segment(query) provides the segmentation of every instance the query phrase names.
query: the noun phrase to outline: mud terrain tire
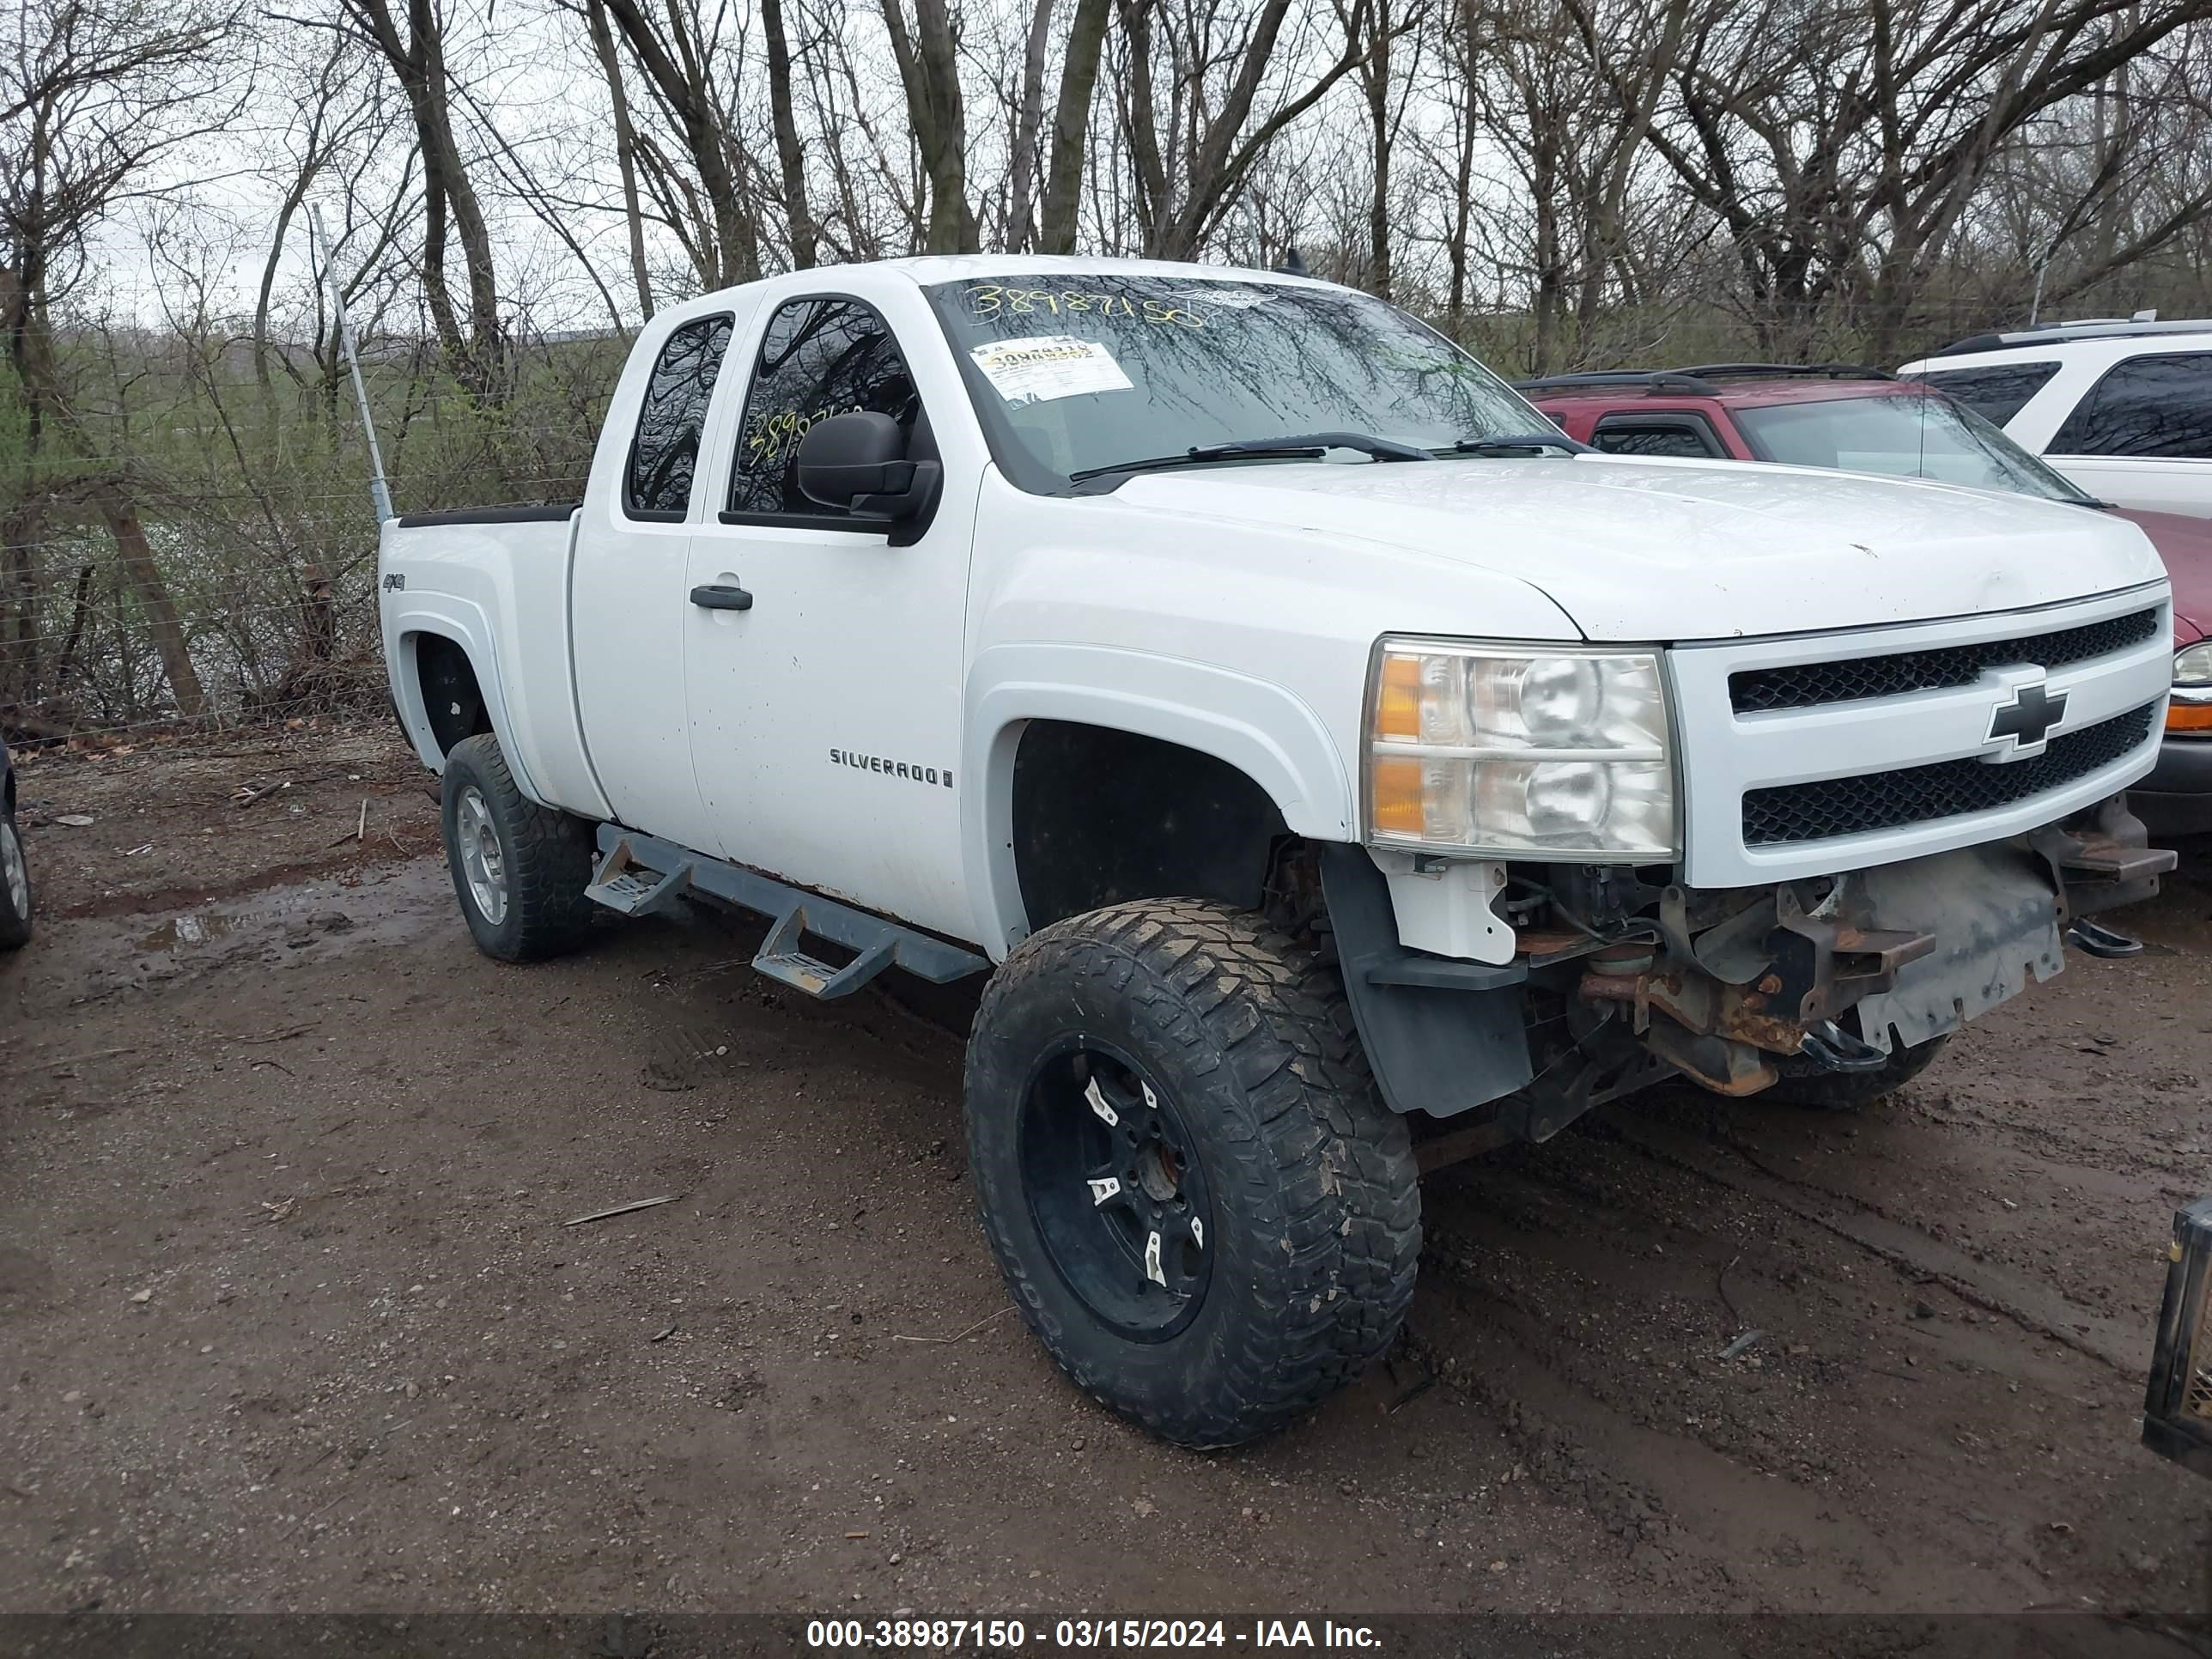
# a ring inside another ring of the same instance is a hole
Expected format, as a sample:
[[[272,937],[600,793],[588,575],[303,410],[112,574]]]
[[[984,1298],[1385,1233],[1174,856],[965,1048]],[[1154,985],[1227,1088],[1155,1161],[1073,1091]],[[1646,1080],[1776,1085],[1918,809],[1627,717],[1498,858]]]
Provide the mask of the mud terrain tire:
[[[1252,915],[1194,899],[1124,903],[1048,926],[1015,950],[985,993],[968,1047],[964,1090],[970,1161],[985,1231],[1022,1318],[1080,1389],[1165,1439],[1198,1448],[1251,1441],[1304,1413],[1387,1350],[1400,1330],[1413,1288],[1420,1239],[1418,1176],[1407,1123],[1380,1103],[1334,969]]]
[[[583,944],[594,921],[595,904],[584,895],[593,868],[592,827],[583,820],[528,799],[517,787],[495,736],[481,733],[456,744],[447,755],[442,791],[441,818],[447,863],[462,913],[479,948],[488,956],[509,963],[543,960],[573,951]]]

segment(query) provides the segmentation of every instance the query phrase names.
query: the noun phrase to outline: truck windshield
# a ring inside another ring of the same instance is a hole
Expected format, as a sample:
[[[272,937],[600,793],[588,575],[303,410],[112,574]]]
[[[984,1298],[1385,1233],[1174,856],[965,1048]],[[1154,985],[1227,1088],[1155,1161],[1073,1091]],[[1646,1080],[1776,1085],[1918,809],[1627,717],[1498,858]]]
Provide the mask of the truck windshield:
[[[1289,435],[1343,432],[1449,455],[1455,441],[1553,430],[1550,422],[1466,353],[1401,311],[1358,293],[1249,278],[1060,272],[933,284],[926,291],[943,323],[999,458],[1017,483],[1032,488],[1065,486],[1071,477],[1224,443],[1258,445]],[[1365,462],[1375,453],[1347,449],[1331,455]]]
[[[1974,411],[1942,395],[1917,392],[1740,407],[1732,411],[1737,424],[1753,450],[1765,461],[1927,478],[2081,503],[2094,500]]]

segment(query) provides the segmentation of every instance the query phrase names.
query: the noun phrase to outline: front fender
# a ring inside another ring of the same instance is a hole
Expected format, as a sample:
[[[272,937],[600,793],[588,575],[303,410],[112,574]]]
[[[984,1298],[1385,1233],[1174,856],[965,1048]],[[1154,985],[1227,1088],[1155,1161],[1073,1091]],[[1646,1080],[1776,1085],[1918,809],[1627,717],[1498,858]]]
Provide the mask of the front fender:
[[[980,653],[969,672],[962,750],[969,787],[962,792],[963,863],[967,890],[975,896],[978,938],[997,960],[1030,931],[1015,870],[1012,843],[1012,773],[1021,734],[1028,720],[1043,719],[1092,726],[1170,742],[1218,758],[1249,776],[1273,801],[1291,832],[1320,841],[1350,842],[1357,837],[1356,796],[1341,755],[1319,716],[1304,700],[1281,686],[1213,665],[1115,647],[1049,643],[996,645]]]

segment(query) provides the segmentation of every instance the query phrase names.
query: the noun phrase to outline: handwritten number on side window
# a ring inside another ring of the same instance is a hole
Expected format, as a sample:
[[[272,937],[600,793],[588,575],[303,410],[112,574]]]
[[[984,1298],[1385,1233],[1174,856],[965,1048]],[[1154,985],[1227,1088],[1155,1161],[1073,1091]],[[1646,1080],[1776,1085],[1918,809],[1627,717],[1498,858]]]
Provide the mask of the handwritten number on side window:
[[[755,415],[744,438],[745,454],[744,471],[757,471],[779,465],[813,426],[840,413],[860,412],[858,404],[844,409],[826,409],[804,414],[797,410],[770,411]]]

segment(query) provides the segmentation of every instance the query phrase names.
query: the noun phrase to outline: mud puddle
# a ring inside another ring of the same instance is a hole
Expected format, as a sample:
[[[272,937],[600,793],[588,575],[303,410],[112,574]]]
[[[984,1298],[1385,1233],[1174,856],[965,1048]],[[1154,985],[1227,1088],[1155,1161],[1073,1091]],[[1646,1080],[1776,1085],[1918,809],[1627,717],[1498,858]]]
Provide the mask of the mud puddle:
[[[355,951],[371,951],[404,945],[442,922],[459,926],[441,862],[418,859],[176,908],[166,914],[85,917],[43,927],[35,957],[40,991],[48,996],[58,990],[71,1007],[246,965],[273,967]]]
[[[170,951],[198,945],[227,935],[235,925],[235,918],[228,913],[211,909],[178,915],[161,923],[137,940],[138,949],[149,951]]]

